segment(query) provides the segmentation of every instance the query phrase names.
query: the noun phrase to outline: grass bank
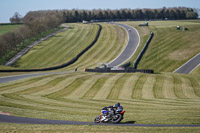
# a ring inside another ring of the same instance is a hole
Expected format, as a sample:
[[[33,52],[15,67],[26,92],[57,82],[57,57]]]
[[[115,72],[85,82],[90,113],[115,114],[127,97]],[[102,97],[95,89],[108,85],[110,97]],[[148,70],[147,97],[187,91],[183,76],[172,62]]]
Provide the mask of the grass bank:
[[[200,49],[199,43],[200,39],[199,37],[200,35],[200,25],[198,22],[194,21],[150,21],[148,27],[139,27],[138,24],[143,22],[126,22],[124,23],[128,24],[137,28],[139,32],[141,37],[141,41],[140,46],[136,54],[130,61],[133,62],[136,58],[137,53],[141,50],[149,35],[150,31],[152,31],[155,33],[154,37],[142,59],[138,66],[139,69],[153,69],[157,72],[172,72],[176,69],[182,65],[191,58],[198,53],[199,53]],[[177,25],[186,27],[190,30],[186,31],[177,31],[176,28]]]
[[[59,28],[52,29],[50,30],[37,35],[36,36],[31,38],[24,41],[24,43],[18,44],[16,47],[16,49],[11,50],[5,55],[1,57],[0,58],[0,65],[1,63],[0,69],[16,69],[16,68],[8,66],[2,66],[19,52],[26,47],[31,44],[38,40],[39,40],[44,37],[52,33],[62,29],[62,27],[57,27]],[[16,62],[13,66],[17,66]]]
[[[89,133],[100,132],[108,133],[109,132],[121,132],[142,133],[161,133],[159,132],[166,133],[172,132],[175,133],[183,133],[194,132],[198,132],[200,129],[199,127],[157,127],[131,127],[113,126],[101,126],[83,125],[35,125],[13,124],[1,124],[0,127],[0,132],[4,133],[7,132],[14,132],[19,133],[17,132],[24,133],[40,132],[45,133],[52,133],[71,132],[77,132],[81,133],[85,132]]]
[[[51,75],[26,79],[3,84],[0,85],[0,97],[1,101],[0,106],[0,111],[12,113],[14,115],[38,118],[42,118],[77,121],[88,121],[92,122],[95,117],[100,113],[100,109],[105,106],[112,105],[119,101],[123,105],[126,112],[124,121],[136,121],[137,124],[141,123],[146,124],[200,124],[200,119],[199,115],[200,111],[200,77],[180,74],[172,74],[168,73],[158,74],[143,74],[139,73],[131,74],[106,74],[86,73],[78,72],[74,73],[57,75]]]

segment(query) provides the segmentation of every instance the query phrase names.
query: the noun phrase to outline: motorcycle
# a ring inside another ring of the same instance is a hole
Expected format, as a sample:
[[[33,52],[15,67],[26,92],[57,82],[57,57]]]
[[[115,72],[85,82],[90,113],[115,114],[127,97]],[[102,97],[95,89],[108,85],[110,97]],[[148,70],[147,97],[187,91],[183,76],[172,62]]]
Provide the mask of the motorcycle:
[[[123,111],[123,110],[122,106],[121,108],[114,110],[109,110],[111,111],[103,110],[102,108],[101,114],[97,116],[94,120],[94,123],[109,123],[107,122],[116,123],[114,124],[118,123],[123,120],[124,113],[127,111]]]

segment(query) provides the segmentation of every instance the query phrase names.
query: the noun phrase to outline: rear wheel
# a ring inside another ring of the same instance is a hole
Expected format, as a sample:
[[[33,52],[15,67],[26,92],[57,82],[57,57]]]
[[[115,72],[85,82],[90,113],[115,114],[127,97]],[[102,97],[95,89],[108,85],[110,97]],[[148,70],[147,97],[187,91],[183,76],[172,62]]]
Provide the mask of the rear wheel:
[[[117,114],[115,115],[114,115],[111,121],[113,122],[111,123],[119,123],[122,119],[122,115],[121,114]]]
[[[98,116],[94,119],[94,123],[100,123],[101,117],[100,115]]]

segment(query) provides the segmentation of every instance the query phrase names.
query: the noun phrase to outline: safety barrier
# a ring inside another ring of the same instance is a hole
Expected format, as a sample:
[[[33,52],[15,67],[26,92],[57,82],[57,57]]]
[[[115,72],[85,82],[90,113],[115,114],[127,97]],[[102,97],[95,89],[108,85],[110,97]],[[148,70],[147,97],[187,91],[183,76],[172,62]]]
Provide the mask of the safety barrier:
[[[111,70],[111,68],[101,68],[89,69],[85,69],[85,72],[90,72],[105,73],[137,73],[135,72],[148,73],[153,74],[154,72],[154,70],[146,69],[135,69],[131,67],[128,68],[124,70]]]
[[[151,32],[149,37],[144,47],[138,56],[134,63],[134,67],[133,65],[134,69],[137,69],[137,66],[139,63],[146,50],[154,35],[154,34],[155,33]]]
[[[21,69],[5,70],[0,70],[0,72],[30,72],[43,71],[47,71],[54,70],[66,67],[74,63],[88,50],[95,44],[99,37],[100,33],[102,29],[102,26],[100,24],[96,24],[99,26],[99,29],[95,38],[91,43],[90,45],[80,52],[77,56],[66,63],[64,63],[64,64],[52,67],[37,69]]]

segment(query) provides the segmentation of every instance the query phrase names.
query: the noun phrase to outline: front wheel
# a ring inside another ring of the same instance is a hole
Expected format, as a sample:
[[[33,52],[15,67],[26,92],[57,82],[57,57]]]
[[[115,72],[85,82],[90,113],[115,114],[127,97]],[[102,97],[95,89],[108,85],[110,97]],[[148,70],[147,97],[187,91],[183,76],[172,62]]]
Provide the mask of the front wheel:
[[[101,116],[100,115],[98,116],[94,119],[94,123],[100,123],[101,119]]]
[[[119,123],[122,119],[122,115],[121,114],[117,114],[115,115],[114,115],[111,121],[113,122],[111,123]]]

